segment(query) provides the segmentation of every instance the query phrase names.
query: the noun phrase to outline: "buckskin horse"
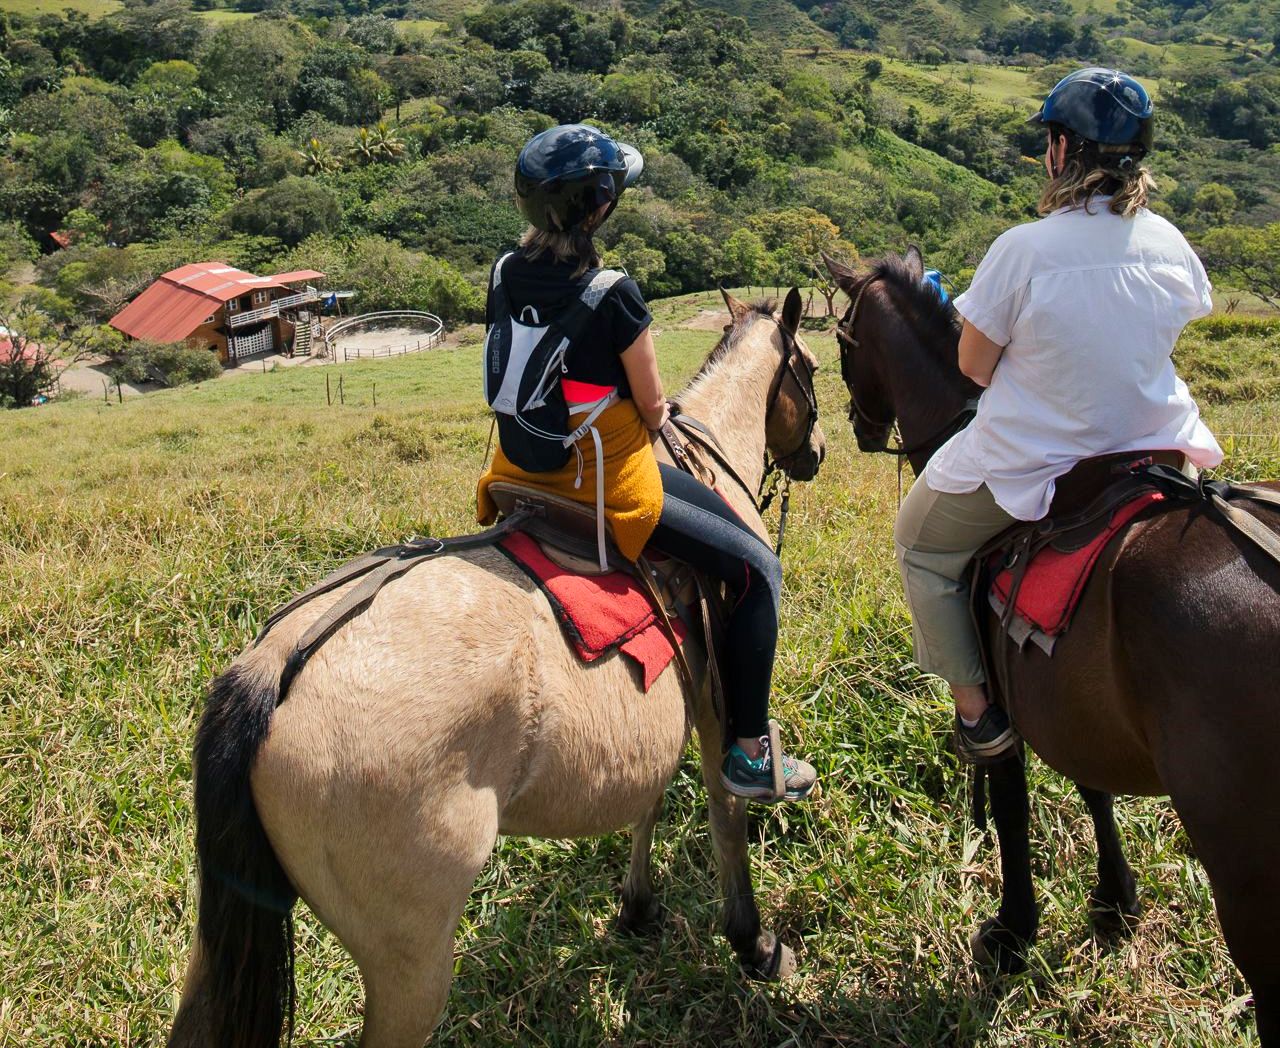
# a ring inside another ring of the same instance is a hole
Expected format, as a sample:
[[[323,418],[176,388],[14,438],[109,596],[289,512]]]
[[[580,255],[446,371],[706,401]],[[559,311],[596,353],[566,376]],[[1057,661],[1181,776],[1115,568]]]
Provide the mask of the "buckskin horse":
[[[693,726],[700,736],[713,844],[725,903],[723,930],[749,975],[776,979],[794,969],[792,952],[761,926],[748,864],[746,803],[726,793],[718,777],[721,727],[708,688],[687,689],[672,667],[641,695],[634,671],[614,654],[587,665],[576,662],[547,599],[507,557],[489,546],[427,560],[380,591],[371,605],[319,648],[279,703],[281,674],[300,636],[343,591],[335,590],[292,611],[213,683],[197,734],[194,757],[200,895],[198,925],[170,1044],[172,1048],[252,1048],[278,1044],[283,1028],[292,1024],[293,989],[291,908],[299,895],[352,954],[365,983],[363,1048],[420,1048],[445,1007],[453,972],[453,939],[468,893],[500,834],[574,838],[633,827],[631,863],[623,885],[620,924],[638,930],[656,917],[649,853],[664,791],[676,769]],[[749,527],[767,537],[756,503],[767,451],[796,480],[814,476],[825,449],[812,387],[817,361],[797,336],[802,300],[793,288],[779,317],[726,296],[733,322],[677,403],[718,438],[718,488]]]
[[[1098,842],[1098,880],[1091,896],[1091,911],[1104,925],[1120,931],[1139,916],[1134,877],[1123,853],[1112,811],[1114,793],[1169,796],[1209,877],[1228,950],[1253,991],[1259,1035],[1265,1045],[1280,1045],[1280,787],[1275,765],[1280,749],[1280,566],[1219,520],[1202,504],[1181,503],[1152,518],[1138,520],[1100,562],[1084,591],[1070,629],[1059,637],[1051,658],[1032,644],[1010,659],[1002,676],[1009,713],[1023,739],[1049,766],[1075,782],[1092,816]],[[843,378],[850,392],[850,416],[860,450],[905,456],[918,475],[934,452],[973,417],[972,401],[981,391],[959,371],[956,315],[923,282],[923,260],[913,247],[905,257],[886,257],[860,273],[827,258],[828,270],[852,301],[839,326]],[[1000,845],[1003,894],[998,912],[974,933],[975,958],[1016,971],[1036,934],[1038,917],[1030,866],[1027,783],[1020,755],[990,767],[991,804]],[[1280,510],[1253,505],[1250,510],[1273,529],[1280,529]],[[887,447],[896,421],[902,447]]]

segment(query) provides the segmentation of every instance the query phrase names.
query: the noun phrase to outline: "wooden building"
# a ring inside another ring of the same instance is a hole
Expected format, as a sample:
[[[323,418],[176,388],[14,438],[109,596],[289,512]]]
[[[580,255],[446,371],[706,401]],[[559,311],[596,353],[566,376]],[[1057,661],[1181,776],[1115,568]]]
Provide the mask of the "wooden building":
[[[220,262],[192,263],[164,274],[111,319],[109,324],[130,338],[169,343],[182,342],[216,352],[223,365],[232,366],[248,358],[272,352],[299,355],[310,354],[313,342],[320,340],[319,309],[322,293],[313,284],[326,276],[315,270],[302,270],[259,277]]]

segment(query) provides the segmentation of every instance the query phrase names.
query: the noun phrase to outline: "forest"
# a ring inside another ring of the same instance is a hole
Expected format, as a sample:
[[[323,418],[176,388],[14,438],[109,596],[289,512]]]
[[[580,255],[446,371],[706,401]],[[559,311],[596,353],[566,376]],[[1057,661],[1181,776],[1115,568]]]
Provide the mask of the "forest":
[[[1085,62],[1122,65],[1147,78],[1158,98],[1157,208],[1185,228],[1223,284],[1274,302],[1280,291],[1280,56],[1275,3],[1191,4],[1123,0],[1107,13],[1057,0],[1026,5],[757,0],[615,4],[536,0],[488,4],[243,0],[235,10],[181,0],[126,0],[105,10],[0,16],[0,273],[10,273],[0,320],[77,351],[122,349],[102,323],[159,273],[197,258],[216,258],[251,271],[320,268],[332,286],[353,290],[360,309],[430,308],[451,324],[477,319],[488,264],[521,230],[509,187],[514,156],[529,135],[557,122],[590,121],[642,148],[646,174],[600,235],[608,263],[624,265],[651,298],[725,285],[812,285],[822,249],[853,260],[914,242],[959,287],[998,232],[1033,215],[1040,182],[1040,134],[1025,122],[1037,100],[1067,69]],[[30,387],[7,382],[10,403],[25,404]]]

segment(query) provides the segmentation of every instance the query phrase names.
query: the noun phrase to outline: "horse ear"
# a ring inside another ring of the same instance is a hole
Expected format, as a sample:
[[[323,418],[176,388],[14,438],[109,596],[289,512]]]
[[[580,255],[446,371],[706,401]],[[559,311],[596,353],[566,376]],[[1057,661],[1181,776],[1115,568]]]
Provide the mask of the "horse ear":
[[[903,257],[908,269],[917,281],[923,281],[924,277],[924,265],[921,251],[917,245],[913,244],[908,247],[907,251]]]
[[[732,321],[735,325],[752,312],[752,307],[734,298],[725,288],[721,286],[720,290],[726,306],[731,316]]]
[[[848,293],[859,278],[853,269],[823,252],[822,257],[823,261],[835,282],[840,288]]]
[[[781,326],[792,336],[796,335],[803,313],[803,304],[801,295],[797,287],[792,287],[785,299],[781,321]]]

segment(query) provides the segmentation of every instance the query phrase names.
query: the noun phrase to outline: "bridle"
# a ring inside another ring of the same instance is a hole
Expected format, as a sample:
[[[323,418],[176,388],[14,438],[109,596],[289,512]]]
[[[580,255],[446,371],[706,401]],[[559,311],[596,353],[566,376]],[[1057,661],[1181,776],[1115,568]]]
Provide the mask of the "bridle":
[[[858,402],[854,382],[854,352],[862,346],[854,334],[860,305],[867,289],[881,277],[874,273],[865,279],[852,299],[848,309],[836,328],[840,355],[841,377],[849,393],[852,411],[869,426],[886,431],[892,429],[897,421],[896,415],[886,420],[876,420]],[[901,460],[941,444],[967,425],[977,413],[977,401],[972,399],[955,415],[929,437],[908,447],[903,446],[900,433],[895,435],[896,446],[873,449],[870,453],[880,453],[895,456]]]
[[[778,329],[783,338],[783,362],[772,381],[766,401],[765,425],[767,430],[770,418],[780,398],[783,384],[788,374],[792,377],[797,387],[805,396],[808,415],[806,430],[794,449],[786,454],[771,458],[766,447],[765,456],[765,480],[773,473],[786,469],[784,463],[796,457],[809,445],[819,417],[819,409],[816,396],[814,368],[799,349],[798,340],[779,323]],[[797,360],[803,367],[803,379],[797,366]]]
[[[786,464],[808,447],[819,418],[819,409],[814,386],[814,368],[800,350],[798,339],[774,319],[783,340],[782,360],[771,382],[766,399],[765,431],[781,398],[783,384],[789,374],[805,397],[808,411],[807,425],[803,436],[792,451],[780,456],[771,456],[766,446],[764,458],[764,472],[758,489],[754,490],[731,464],[710,428],[698,420],[680,411],[678,404],[672,401],[669,426],[675,428],[709,454],[747,496],[762,517],[777,496],[781,494],[781,515],[775,552],[780,554],[789,510],[789,488],[791,480]],[[696,475],[695,464],[681,438],[664,427],[661,436],[679,467]]]

